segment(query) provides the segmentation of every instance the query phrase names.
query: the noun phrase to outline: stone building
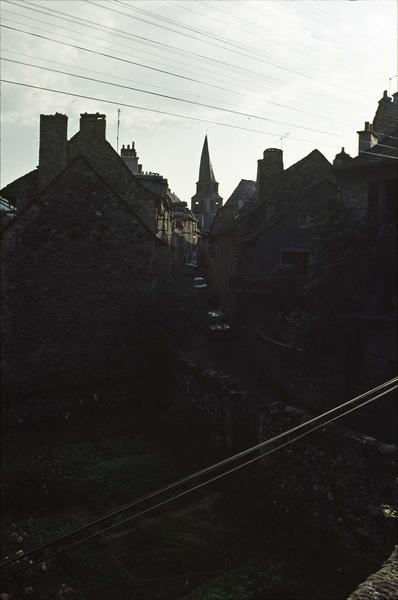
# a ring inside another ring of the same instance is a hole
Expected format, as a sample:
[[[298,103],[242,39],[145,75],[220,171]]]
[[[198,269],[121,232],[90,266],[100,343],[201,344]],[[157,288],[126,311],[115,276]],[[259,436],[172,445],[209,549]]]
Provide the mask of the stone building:
[[[187,263],[196,261],[196,247],[198,242],[197,225],[197,220],[191,210],[187,208],[187,203],[180,200],[170,189],[168,185],[168,180],[157,173],[143,171],[142,164],[138,163],[139,158],[137,154],[134,141],[131,145],[121,147],[121,157],[135,177],[149,190],[158,196],[160,209],[158,215],[158,235],[164,240],[171,244],[173,251],[173,262],[176,269]]]
[[[218,193],[218,184],[215,178],[209,154],[207,135],[206,134],[201,156],[199,174],[199,179],[196,185],[197,188],[196,193],[192,198],[191,209],[198,221],[198,225],[202,232],[207,233],[210,229],[213,221],[217,212],[222,206],[222,198]]]
[[[171,205],[171,193],[168,186],[168,180],[157,173],[143,171],[142,164],[138,163],[139,158],[136,151],[134,142],[130,145],[122,146],[120,154],[124,162],[136,179],[147,189],[155,194],[158,198],[157,229],[157,235],[168,243],[171,243],[173,229]]]
[[[244,327],[257,361],[270,378],[283,386],[288,393],[299,396],[314,406],[323,401],[332,404],[339,398],[350,398],[393,377],[396,370],[396,267],[398,106],[397,93],[391,98],[384,92],[372,123],[367,122],[359,134],[358,156],[352,158],[343,150],[334,158],[333,167],[317,149],[285,170],[281,149],[267,149],[258,164],[256,193],[242,198],[242,203],[230,201],[221,209],[214,222],[210,238],[211,255],[210,289],[226,310]]]
[[[196,264],[197,260],[198,230],[197,232],[197,220],[192,211],[188,208],[187,203],[182,201],[173,194],[171,206],[173,227],[172,240],[175,264],[177,268],[187,264]]]
[[[171,264],[170,246],[162,238],[159,221],[163,208],[158,196],[143,185],[133,174],[105,138],[105,115],[81,114],[80,131],[67,140],[67,116],[59,114],[40,116],[39,167],[8,185],[1,191],[1,195],[17,207],[16,216],[4,226],[2,245],[2,387],[17,394],[26,389],[32,394],[43,386],[47,388],[89,384],[92,380],[132,375],[139,366],[148,325],[146,314],[150,291],[159,279],[168,278]]]
[[[397,167],[398,151],[398,93],[394,93],[391,99],[385,91],[379,102],[373,122],[366,122],[363,130],[358,131],[358,154],[353,158],[341,153],[337,155],[334,164],[334,170],[340,181],[342,204],[352,220],[368,241],[369,248],[363,264],[367,272],[369,287],[367,294],[362,298],[356,309],[345,316],[347,329],[351,330],[356,341],[352,354],[357,356],[360,347],[360,357],[356,362],[357,368],[353,374],[356,384],[364,388],[370,387],[394,375],[396,371],[396,357],[397,263],[396,258],[397,236],[397,213],[398,179]]]
[[[241,180],[222,208],[217,213],[212,226],[210,238],[209,283],[212,297],[224,307],[230,309],[233,303],[230,286],[231,278],[236,272],[238,255],[239,225],[241,215],[257,200],[256,187],[256,182],[249,180]]]
[[[282,150],[271,148],[264,151],[263,158],[259,160],[256,183],[243,180],[216,217],[211,235],[211,249],[210,286],[216,293],[226,309],[235,317],[262,320],[267,312],[271,313],[281,307],[281,302],[296,304],[298,288],[308,273],[309,257],[308,244],[312,235],[311,225],[330,205],[336,195],[336,185],[332,176],[332,166],[317,149],[287,169],[283,168]],[[286,289],[275,290],[276,280],[281,283],[281,273]]]

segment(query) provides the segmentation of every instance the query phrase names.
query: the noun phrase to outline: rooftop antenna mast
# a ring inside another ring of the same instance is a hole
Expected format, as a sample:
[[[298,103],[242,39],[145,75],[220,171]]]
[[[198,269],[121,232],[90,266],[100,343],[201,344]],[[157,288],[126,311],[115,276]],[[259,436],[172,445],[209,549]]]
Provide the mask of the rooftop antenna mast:
[[[120,123],[120,109],[118,109],[117,112],[118,116],[117,123],[117,152],[119,152],[119,141]]]

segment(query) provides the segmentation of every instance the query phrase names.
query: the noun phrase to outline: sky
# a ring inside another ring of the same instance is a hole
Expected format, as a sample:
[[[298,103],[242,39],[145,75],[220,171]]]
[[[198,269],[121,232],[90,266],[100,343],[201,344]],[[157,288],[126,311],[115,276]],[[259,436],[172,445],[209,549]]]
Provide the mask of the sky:
[[[1,95],[1,187],[38,165],[39,115],[60,112],[68,115],[68,138],[78,130],[80,112],[99,112],[107,115],[107,138],[116,150],[118,107],[120,111],[119,145],[134,142],[144,170],[159,173],[168,179],[170,189],[188,204],[195,191],[204,136],[208,135],[210,156],[221,196],[226,200],[241,179],[255,179],[258,161],[267,147],[283,148],[285,169],[317,147],[331,162],[342,147],[354,157],[357,153],[357,132],[367,120],[371,122],[384,89],[391,93],[397,90],[397,2],[388,0],[30,0],[1,0],[2,47],[1,76],[3,80],[65,92],[69,95],[2,82]]]

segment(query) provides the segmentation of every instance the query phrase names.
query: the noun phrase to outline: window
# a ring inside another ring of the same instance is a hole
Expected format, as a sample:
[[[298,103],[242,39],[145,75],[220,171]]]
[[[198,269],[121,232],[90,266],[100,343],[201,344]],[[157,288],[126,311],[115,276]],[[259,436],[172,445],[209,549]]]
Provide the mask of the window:
[[[308,214],[299,214],[298,221],[298,226],[301,228],[308,228],[309,226],[310,218]]]

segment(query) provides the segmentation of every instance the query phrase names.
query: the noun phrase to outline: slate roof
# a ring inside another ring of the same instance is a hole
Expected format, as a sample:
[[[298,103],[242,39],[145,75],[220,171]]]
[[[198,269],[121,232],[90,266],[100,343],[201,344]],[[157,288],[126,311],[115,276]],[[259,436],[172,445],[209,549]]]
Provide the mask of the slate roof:
[[[349,163],[336,167],[343,172],[353,168],[380,166],[387,164],[396,164],[398,156],[398,127],[391,132],[391,133],[380,139],[378,143],[373,146],[367,152],[362,152]]]
[[[115,190],[111,186],[103,177],[83,155],[79,155],[68,163],[66,167],[55,176],[39,193],[32,196],[30,202],[16,213],[13,219],[5,224],[1,231],[6,231],[21,219],[34,205],[38,203],[43,195],[50,189],[56,186],[63,175],[75,165],[81,163],[95,175],[105,188],[107,188],[116,198],[125,211],[137,221],[146,231],[150,239],[162,245],[168,245],[154,234],[129,203]],[[26,175],[31,175],[38,172],[34,171]],[[19,179],[14,181],[11,185],[19,181]]]
[[[39,169],[37,168],[14,180],[0,191],[0,193],[11,202],[15,202],[22,192],[24,196],[29,195],[31,200],[38,192],[38,175]],[[116,164],[126,177],[131,178],[135,183],[158,201],[160,197],[155,192],[144,185],[142,181],[131,172],[124,161],[108,141],[104,139],[105,144],[108,150],[112,153],[114,158],[117,158]],[[73,158],[73,152],[74,148],[78,143],[81,137],[81,130],[79,130],[67,141],[68,163],[69,164],[82,153],[78,151]],[[94,168],[96,160],[95,145],[93,150],[90,151],[91,156],[86,156],[86,159],[98,173],[98,167]],[[108,186],[114,191],[119,187],[119,177],[112,177],[113,185],[108,182]],[[105,178],[109,180],[109,173],[104,173]],[[120,189],[116,192],[120,195]]]
[[[331,188],[337,184],[336,179],[331,176],[325,176],[325,177],[317,179],[312,183],[296,192],[291,198],[290,204],[280,211],[274,214],[265,221],[260,224],[256,231],[251,232],[246,229],[243,233],[242,238],[243,243],[251,243],[260,236],[267,232],[277,225],[315,191],[326,198]]]
[[[234,230],[237,224],[237,220],[235,217],[241,213],[244,206],[249,202],[255,202],[256,198],[256,181],[242,179],[222,208],[219,209],[214,220],[211,233],[215,235],[229,232]]]
[[[13,181],[4,187],[1,191],[2,196],[4,197],[15,205],[21,190],[23,189],[25,193],[33,196],[37,193],[38,177],[38,170],[37,168],[22,176]]]
[[[316,186],[332,172],[332,166],[322,153],[315,149],[305,157],[292,165],[287,169],[281,172],[280,176],[274,179],[267,193],[266,199],[279,205],[280,209],[275,216],[276,220],[281,213],[286,214]],[[255,204],[248,206],[248,211],[242,213],[238,220],[240,233],[244,241],[250,240],[262,233],[267,229],[273,217],[267,219],[266,208],[266,202],[258,200]]]
[[[214,174],[209,155],[207,135],[206,134],[205,138],[201,156],[199,174],[199,182],[205,183],[208,182],[216,182]]]

